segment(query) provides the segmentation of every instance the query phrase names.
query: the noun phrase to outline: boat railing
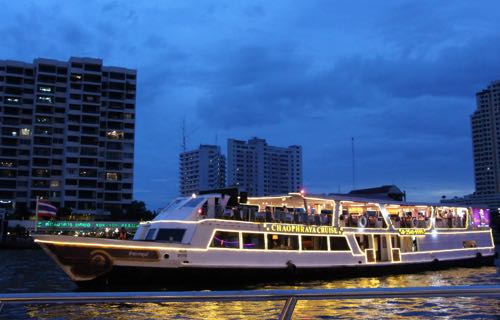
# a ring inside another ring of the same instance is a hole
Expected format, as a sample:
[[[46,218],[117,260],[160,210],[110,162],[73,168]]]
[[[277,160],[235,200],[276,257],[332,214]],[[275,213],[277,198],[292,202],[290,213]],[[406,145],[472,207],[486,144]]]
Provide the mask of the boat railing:
[[[174,302],[222,302],[245,301],[285,301],[278,319],[291,319],[297,302],[301,300],[375,299],[396,298],[458,297],[500,297],[500,285],[475,285],[473,286],[452,286],[389,288],[324,289],[280,290],[218,291],[172,292],[165,291],[159,292],[85,292],[0,294],[0,313],[4,304],[22,304],[26,305],[39,304],[84,304],[107,303],[133,303],[146,302],[151,303]]]

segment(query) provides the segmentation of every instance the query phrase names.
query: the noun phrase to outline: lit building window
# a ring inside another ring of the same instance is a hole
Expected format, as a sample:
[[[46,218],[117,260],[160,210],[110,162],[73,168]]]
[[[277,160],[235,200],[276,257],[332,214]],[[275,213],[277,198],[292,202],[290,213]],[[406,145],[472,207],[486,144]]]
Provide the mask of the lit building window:
[[[48,96],[37,96],[37,100],[40,102],[47,103],[53,103],[53,98]]]
[[[106,180],[113,181],[118,181],[118,173],[112,172],[107,172],[106,175]]]
[[[30,136],[31,134],[31,130],[28,128],[22,128],[20,131],[21,136]]]
[[[60,185],[60,184],[59,180],[52,180],[50,183],[50,187],[53,188],[59,187]]]
[[[20,104],[20,99],[18,98],[7,97],[6,99],[6,103],[13,104]]]
[[[51,87],[39,86],[38,89],[39,92],[49,93],[53,92],[53,91]]]
[[[122,140],[124,135],[123,132],[114,130],[110,131],[109,130],[106,134],[108,139]]]
[[[0,161],[0,166],[3,167],[11,167],[15,164],[13,162],[9,161]]]

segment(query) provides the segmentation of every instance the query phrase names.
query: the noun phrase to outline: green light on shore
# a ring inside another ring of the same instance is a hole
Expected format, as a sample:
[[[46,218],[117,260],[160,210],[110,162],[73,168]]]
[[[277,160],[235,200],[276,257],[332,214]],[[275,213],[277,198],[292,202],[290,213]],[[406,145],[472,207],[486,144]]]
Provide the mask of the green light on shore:
[[[92,230],[109,228],[112,229],[120,228],[133,229],[137,229],[139,225],[138,223],[122,222],[90,222],[86,221],[82,222],[74,221],[37,221],[37,228],[42,229],[69,229],[88,230],[86,229]]]

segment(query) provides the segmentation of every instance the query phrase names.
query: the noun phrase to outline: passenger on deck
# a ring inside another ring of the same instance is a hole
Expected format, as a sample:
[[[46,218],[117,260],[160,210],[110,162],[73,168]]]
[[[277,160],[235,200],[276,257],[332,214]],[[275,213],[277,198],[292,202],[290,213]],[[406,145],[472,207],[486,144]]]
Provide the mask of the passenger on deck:
[[[330,222],[329,215],[325,213],[322,213],[320,216],[320,221],[321,225],[330,225]]]
[[[286,207],[288,206],[283,206],[283,216],[282,218],[283,222],[288,223],[292,223],[293,221],[293,217],[290,212],[290,210]]]
[[[426,227],[426,223],[424,214],[420,212],[417,219],[417,224],[418,228],[424,228]]]
[[[413,227],[412,218],[411,212],[407,212],[405,217],[403,221],[404,223],[403,227],[406,228],[411,228]]]
[[[300,214],[299,212],[300,218],[300,223],[305,224],[307,224],[307,219],[308,221],[307,215],[308,217],[306,210],[304,208],[300,208]]]
[[[447,224],[448,228],[452,228],[453,226],[453,215],[451,211],[447,211],[446,216],[447,220]]]
[[[356,219],[351,213],[348,217],[347,224],[348,227],[356,227],[358,222],[357,220],[357,216]]]
[[[123,226],[120,230],[119,235],[119,239],[122,240],[127,240],[127,232],[125,228]]]
[[[268,222],[272,222],[273,218],[272,212],[270,207],[266,207],[265,210],[265,221]]]
[[[232,219],[232,215],[233,213],[231,208],[227,207],[224,210],[223,214],[223,218],[226,219]]]
[[[238,220],[242,220],[242,218],[240,214],[240,211],[238,207],[233,207],[232,210],[233,219]]]
[[[369,227],[373,228],[376,227],[377,220],[377,216],[375,215],[369,215],[368,220],[368,227]]]
[[[311,224],[319,225],[319,217],[316,213],[316,211],[314,207],[311,207],[310,210],[310,215],[308,221]]]
[[[297,209],[293,209],[293,219],[295,224],[299,224],[300,219],[299,214],[299,210]]]

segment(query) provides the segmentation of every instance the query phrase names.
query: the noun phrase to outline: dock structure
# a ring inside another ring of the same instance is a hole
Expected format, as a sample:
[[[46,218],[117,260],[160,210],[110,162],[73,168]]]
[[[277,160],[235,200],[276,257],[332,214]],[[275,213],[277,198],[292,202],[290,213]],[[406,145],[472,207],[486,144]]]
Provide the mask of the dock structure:
[[[500,297],[500,285],[476,285],[474,286],[443,286],[421,287],[390,288],[318,289],[290,290],[259,290],[237,291],[219,291],[153,292],[84,292],[0,294],[0,312],[4,304],[82,304],[105,303],[136,303],[145,302],[149,303],[172,302],[222,302],[245,301],[281,301],[285,302],[277,319],[291,319],[297,302],[301,300],[363,299],[447,297]]]

